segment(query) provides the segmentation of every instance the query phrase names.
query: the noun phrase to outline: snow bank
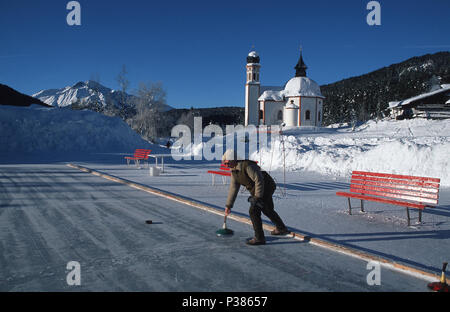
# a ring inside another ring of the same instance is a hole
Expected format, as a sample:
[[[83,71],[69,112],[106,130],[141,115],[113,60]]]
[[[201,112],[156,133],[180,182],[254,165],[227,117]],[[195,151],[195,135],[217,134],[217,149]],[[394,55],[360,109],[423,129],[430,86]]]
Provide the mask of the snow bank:
[[[0,106],[0,152],[5,153],[17,152],[24,153],[47,152],[69,152],[73,153],[96,152],[128,152],[140,147],[148,147],[150,144],[144,140],[137,134],[123,121],[117,117],[110,117],[90,111],[77,111],[61,108],[43,108],[39,106],[34,105],[27,107]]]
[[[421,120],[408,120],[406,121],[397,121],[369,122],[360,126],[353,132],[348,128],[337,128],[331,127],[324,129],[322,133],[304,133],[300,130],[296,133],[283,135],[274,140],[270,149],[265,149],[250,156],[251,159],[260,160],[265,170],[282,170],[285,162],[286,170],[291,171],[302,170],[315,171],[320,173],[341,176],[350,176],[352,170],[361,170],[441,178],[441,185],[450,187],[450,120],[435,121]],[[283,139],[285,148],[285,161],[283,157]]]

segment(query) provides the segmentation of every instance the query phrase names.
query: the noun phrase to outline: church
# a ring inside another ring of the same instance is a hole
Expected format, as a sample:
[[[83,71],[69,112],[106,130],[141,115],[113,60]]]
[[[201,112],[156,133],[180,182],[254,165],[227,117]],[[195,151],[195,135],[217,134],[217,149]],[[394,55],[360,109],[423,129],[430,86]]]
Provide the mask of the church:
[[[258,126],[261,125],[279,125],[284,123],[287,127],[315,126],[319,128],[322,124],[323,112],[323,102],[325,98],[321,93],[319,85],[314,81],[306,76],[306,71],[307,67],[304,62],[301,51],[299,60],[295,68],[295,77],[291,78],[283,87],[263,86],[260,85],[260,58],[257,52],[253,51],[248,54],[246,67],[245,104],[245,126],[252,125]]]

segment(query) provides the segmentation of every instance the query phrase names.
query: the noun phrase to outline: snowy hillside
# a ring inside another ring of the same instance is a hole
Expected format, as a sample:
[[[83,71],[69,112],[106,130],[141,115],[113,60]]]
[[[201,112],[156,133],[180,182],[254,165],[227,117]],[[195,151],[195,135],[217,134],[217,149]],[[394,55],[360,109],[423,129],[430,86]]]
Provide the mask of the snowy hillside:
[[[265,170],[270,172],[284,169],[294,172],[310,171],[333,176],[350,177],[352,170],[373,171],[387,173],[435,177],[441,178],[441,186],[450,187],[450,120],[433,120],[415,119],[402,121],[388,120],[376,122],[370,121],[359,126],[352,131],[352,127],[346,124],[340,125],[336,124],[325,128],[308,127],[285,129],[284,135],[274,137],[269,147],[246,156],[250,159],[258,161]],[[205,143],[201,143],[187,148],[185,152],[191,151],[191,155],[200,155],[203,151]],[[218,137],[213,141],[219,146],[227,141],[222,137]],[[204,142],[210,141],[210,138],[204,138]],[[283,154],[283,141],[285,149]]]
[[[121,152],[129,152],[136,148],[149,146],[148,142],[144,141],[140,136],[130,129],[128,125],[118,117],[108,117],[101,114],[86,110],[80,111],[74,111],[69,109],[45,108],[35,105],[28,107],[0,106],[0,153],[30,153],[53,152],[67,152],[80,154],[88,152],[104,152],[108,151]]]
[[[349,126],[340,127],[336,125],[321,129],[287,130],[284,135],[276,139],[272,148],[250,156],[253,159],[260,161],[266,170],[282,170],[284,165],[283,156],[282,139],[284,139],[285,149],[285,168],[290,171],[305,170],[338,176],[350,176],[352,170],[358,170],[433,177],[441,178],[441,185],[450,187],[450,120],[433,120],[415,119],[399,121],[388,120],[378,122],[370,121],[358,127],[353,131]]]

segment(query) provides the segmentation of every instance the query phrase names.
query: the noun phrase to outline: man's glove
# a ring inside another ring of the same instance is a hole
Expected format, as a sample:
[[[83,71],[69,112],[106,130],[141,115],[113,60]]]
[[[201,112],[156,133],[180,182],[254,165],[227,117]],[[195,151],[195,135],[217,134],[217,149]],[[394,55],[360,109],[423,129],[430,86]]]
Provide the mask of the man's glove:
[[[263,209],[264,205],[264,201],[263,203],[262,199],[251,196],[248,197],[248,202],[250,202],[251,206],[256,207],[260,209]]]

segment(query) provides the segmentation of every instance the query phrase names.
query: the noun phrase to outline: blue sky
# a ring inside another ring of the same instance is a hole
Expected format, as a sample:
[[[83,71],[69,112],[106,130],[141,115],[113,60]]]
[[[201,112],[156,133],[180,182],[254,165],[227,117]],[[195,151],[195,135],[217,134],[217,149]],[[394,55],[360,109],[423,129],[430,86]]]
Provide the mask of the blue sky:
[[[176,108],[231,106],[244,106],[245,60],[253,44],[261,59],[261,81],[263,85],[282,85],[295,74],[294,68],[299,56],[299,46],[303,45],[303,56],[308,68],[308,76],[322,85],[366,73],[420,55],[450,50],[450,0],[381,0],[381,26],[369,26],[366,22],[368,0],[260,1],[194,1],[143,1],[131,0],[123,1],[81,0],[81,26],[67,26],[67,1],[0,0],[0,81],[26,94],[31,94],[43,89],[59,88],[98,76],[102,84],[111,88],[118,88],[116,78],[123,65],[127,67],[131,91],[137,88],[140,82],[161,82],[168,93],[168,104]]]

